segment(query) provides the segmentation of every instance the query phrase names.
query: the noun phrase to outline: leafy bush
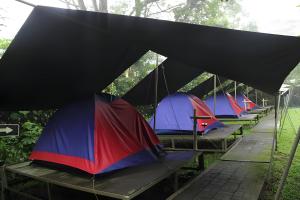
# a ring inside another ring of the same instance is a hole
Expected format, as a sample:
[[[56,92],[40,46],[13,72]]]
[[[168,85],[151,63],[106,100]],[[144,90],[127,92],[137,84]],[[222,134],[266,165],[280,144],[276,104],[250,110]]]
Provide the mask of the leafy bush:
[[[27,160],[30,153],[43,128],[47,122],[54,112],[54,109],[49,111],[29,111],[7,112],[0,112],[0,122],[8,124],[20,124],[20,136],[16,137],[8,137],[0,138],[0,159],[6,163],[13,163],[25,161]]]

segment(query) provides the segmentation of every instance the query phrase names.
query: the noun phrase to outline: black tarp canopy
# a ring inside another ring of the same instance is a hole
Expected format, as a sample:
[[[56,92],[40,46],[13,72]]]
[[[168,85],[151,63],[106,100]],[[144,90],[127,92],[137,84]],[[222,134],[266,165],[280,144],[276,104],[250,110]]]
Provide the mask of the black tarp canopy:
[[[213,76],[208,79],[204,81],[200,84],[193,88],[190,91],[186,92],[194,95],[200,98],[202,98],[206,95],[211,91],[214,89],[214,76]],[[216,85],[217,87],[224,83],[227,79],[223,77],[218,77],[216,81]]]
[[[204,70],[197,68],[190,67],[183,64],[170,59],[166,59],[165,61],[161,63],[158,67],[158,74],[157,97],[157,101],[159,101],[166,96],[175,92],[200,74],[204,72]],[[123,96],[122,98],[134,105],[147,105],[154,104],[155,94],[155,70],[150,73]]]
[[[298,64],[300,57],[300,39],[295,37],[250,32],[166,21],[85,11],[80,11],[37,6],[33,10],[0,61],[0,71],[1,75],[0,84],[0,109],[18,110],[23,109],[40,109],[55,108],[71,100],[92,94],[96,91],[101,91],[123,72],[127,68],[136,61],[145,53],[150,50],[189,66],[198,67],[208,72],[220,75],[243,83],[269,93],[273,93],[277,91],[287,75]]]

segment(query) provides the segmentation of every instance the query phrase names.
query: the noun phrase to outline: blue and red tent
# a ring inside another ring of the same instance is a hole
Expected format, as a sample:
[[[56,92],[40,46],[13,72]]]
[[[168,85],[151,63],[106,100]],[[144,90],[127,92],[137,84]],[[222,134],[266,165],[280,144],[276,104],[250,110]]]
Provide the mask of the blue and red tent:
[[[241,114],[244,114],[244,112],[243,108],[241,108],[233,97],[228,93],[219,93],[216,97],[216,101],[215,116],[220,118],[224,117],[225,118],[237,118],[241,116]],[[213,111],[214,109],[214,96],[209,96],[205,101],[205,102],[210,109],[211,110]]]
[[[252,110],[258,108],[258,106],[243,94],[240,94],[236,96],[236,100],[238,104],[241,108],[243,108],[244,111],[247,111]]]
[[[112,96],[111,95],[95,95],[87,99],[67,105],[61,109],[57,111],[49,121],[36,144],[33,151],[30,156],[31,160],[43,161],[60,164],[79,169],[92,174],[98,174],[127,167],[156,161],[161,153],[159,140],[149,125],[139,113],[130,104],[123,100]]]
[[[193,130],[193,121],[194,109],[196,110],[196,116],[209,116],[209,119],[197,119],[197,131],[202,133],[206,133],[213,129],[225,126],[221,122],[217,120],[207,106],[198,98],[196,96],[184,93],[175,93],[164,98],[158,105],[156,111],[156,119],[155,130],[157,134],[191,134]],[[154,127],[154,117],[152,116],[149,123],[152,128]]]

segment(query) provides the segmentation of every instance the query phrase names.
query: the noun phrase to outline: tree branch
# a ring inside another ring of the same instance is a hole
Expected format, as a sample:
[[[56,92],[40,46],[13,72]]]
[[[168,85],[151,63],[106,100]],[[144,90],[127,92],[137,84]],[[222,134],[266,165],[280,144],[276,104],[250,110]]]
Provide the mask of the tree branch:
[[[95,11],[99,11],[99,10],[96,0],[92,0],[93,6]]]
[[[163,10],[158,11],[158,12],[151,13],[147,16],[150,16],[165,12],[167,12],[171,10],[181,6],[185,4],[180,3],[180,4],[173,6],[170,7]]]

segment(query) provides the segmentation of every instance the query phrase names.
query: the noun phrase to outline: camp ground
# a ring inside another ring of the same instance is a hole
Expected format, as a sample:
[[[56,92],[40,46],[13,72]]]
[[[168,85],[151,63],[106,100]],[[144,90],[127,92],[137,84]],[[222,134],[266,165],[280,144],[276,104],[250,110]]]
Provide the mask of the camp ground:
[[[298,174],[293,164],[299,160],[297,150],[300,138],[299,120],[300,94],[299,83],[300,41],[298,37],[225,28],[227,26],[208,26],[188,21],[200,13],[198,3],[184,3],[164,10],[161,1],[136,1],[132,14],[126,14],[131,5],[125,3],[111,7],[123,15],[108,12],[108,1],[96,0],[89,4],[87,0],[60,1],[65,7],[60,8],[33,4],[30,0],[17,0],[13,3],[30,8],[30,13],[12,40],[5,40],[5,45],[1,44],[0,72],[0,122],[1,200],[17,199],[50,200],[73,199],[133,199],[137,200],[162,199],[245,200],[300,199],[299,191],[294,189],[292,195],[288,192],[297,187]],[[218,8],[221,13],[230,2],[210,5],[204,0],[201,9]],[[172,12],[175,21],[149,18],[153,15]]]

